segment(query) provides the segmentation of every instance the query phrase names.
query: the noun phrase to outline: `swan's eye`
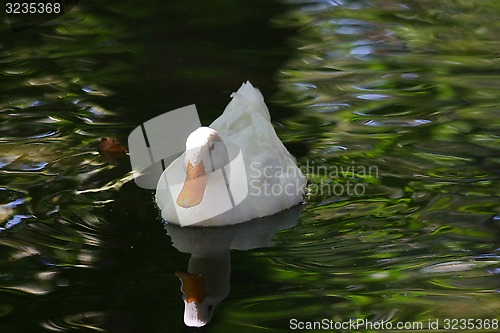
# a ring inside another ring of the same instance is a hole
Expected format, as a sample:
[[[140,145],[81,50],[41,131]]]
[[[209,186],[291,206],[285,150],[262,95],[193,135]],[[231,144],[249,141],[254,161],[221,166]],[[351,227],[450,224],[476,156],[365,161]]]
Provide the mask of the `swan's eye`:
[[[212,312],[213,308],[213,306],[211,303],[208,307],[208,311],[211,312]]]
[[[210,152],[211,151],[214,149],[215,145],[216,144],[212,143],[209,148]]]

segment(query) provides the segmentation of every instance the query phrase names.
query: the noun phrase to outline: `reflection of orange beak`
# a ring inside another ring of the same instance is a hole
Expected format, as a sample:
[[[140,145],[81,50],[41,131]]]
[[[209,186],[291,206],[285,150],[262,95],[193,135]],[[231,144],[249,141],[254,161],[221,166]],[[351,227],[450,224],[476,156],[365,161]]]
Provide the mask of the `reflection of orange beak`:
[[[186,178],[182,189],[177,198],[176,202],[178,206],[185,208],[189,208],[198,205],[202,201],[206,186],[207,178],[202,160],[197,166],[192,166],[191,162],[188,161],[186,174]]]
[[[175,272],[175,274],[181,281],[181,289],[182,293],[186,296],[186,300],[188,303],[195,302],[199,304],[203,301],[206,296],[204,289],[204,283],[203,278],[201,274],[195,274],[180,272]]]

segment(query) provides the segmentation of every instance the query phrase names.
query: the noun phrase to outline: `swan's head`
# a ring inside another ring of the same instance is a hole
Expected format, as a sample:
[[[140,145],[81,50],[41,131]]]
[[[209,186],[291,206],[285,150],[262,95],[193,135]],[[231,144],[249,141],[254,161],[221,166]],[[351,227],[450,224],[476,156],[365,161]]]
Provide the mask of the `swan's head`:
[[[186,149],[184,161],[184,166],[186,173],[186,177],[183,187],[176,200],[177,205],[186,208],[194,207],[201,203],[205,190],[207,182],[207,175],[212,172],[225,166],[229,163],[228,151],[226,146],[216,131],[208,127],[200,127],[191,133],[186,141]]]

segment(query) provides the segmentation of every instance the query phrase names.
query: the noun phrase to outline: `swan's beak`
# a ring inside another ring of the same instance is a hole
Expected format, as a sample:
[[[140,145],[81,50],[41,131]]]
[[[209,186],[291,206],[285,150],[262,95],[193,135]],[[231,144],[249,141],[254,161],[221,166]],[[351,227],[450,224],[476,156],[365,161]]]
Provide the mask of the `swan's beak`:
[[[181,290],[185,297],[186,302],[189,303],[195,302],[199,304],[202,303],[206,296],[205,291],[203,278],[201,274],[195,274],[180,272],[175,272],[175,274],[181,281]]]
[[[193,166],[190,161],[188,161],[186,173],[186,178],[183,186],[181,191],[178,196],[176,201],[177,205],[184,208],[188,208],[193,207],[197,205],[202,201],[206,186],[207,182],[207,177],[202,160],[197,166]]]

